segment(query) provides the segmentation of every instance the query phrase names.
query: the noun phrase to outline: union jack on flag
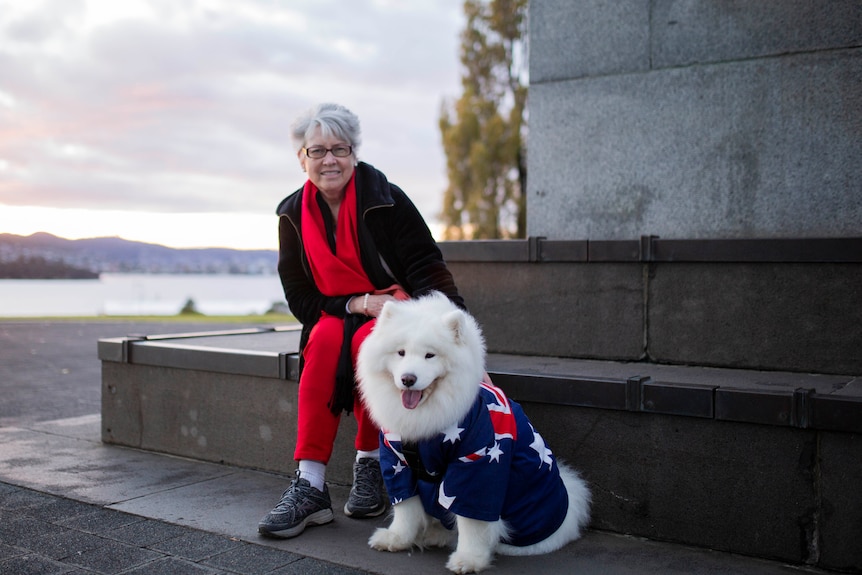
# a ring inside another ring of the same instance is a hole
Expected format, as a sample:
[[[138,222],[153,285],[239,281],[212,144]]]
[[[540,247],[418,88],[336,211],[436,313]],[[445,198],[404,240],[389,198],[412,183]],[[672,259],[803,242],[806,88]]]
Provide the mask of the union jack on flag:
[[[508,439],[517,440],[517,423],[508,399],[500,389],[492,385],[482,382],[481,387],[490,392],[494,398],[494,402],[486,404],[489,412],[496,439]]]

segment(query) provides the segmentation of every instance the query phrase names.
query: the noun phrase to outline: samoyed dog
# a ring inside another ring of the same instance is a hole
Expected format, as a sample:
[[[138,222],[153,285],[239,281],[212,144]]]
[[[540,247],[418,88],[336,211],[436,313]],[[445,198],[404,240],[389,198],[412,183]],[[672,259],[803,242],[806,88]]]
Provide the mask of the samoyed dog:
[[[371,548],[395,552],[416,547],[455,547],[446,567],[454,573],[478,572],[490,567],[494,554],[529,555],[551,552],[578,538],[589,517],[590,495],[587,485],[574,470],[558,462],[519,405],[490,383],[485,374],[485,345],[476,320],[438,292],[418,299],[386,304],[356,358],[359,389],[371,416],[381,428],[381,469],[394,512],[390,526],[377,529],[368,541]]]

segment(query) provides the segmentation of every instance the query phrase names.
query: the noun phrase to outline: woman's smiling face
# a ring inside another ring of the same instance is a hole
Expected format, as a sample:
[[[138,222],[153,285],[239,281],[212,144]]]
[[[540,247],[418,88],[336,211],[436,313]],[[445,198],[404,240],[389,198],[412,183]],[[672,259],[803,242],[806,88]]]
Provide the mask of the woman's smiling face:
[[[322,158],[316,159],[308,157],[305,150],[320,147],[331,150],[336,147],[350,147],[351,143],[332,135],[324,137],[318,127],[307,140],[303,149],[298,152],[299,160],[309,179],[324,195],[327,200],[340,201],[346,186],[353,174],[356,160],[355,156],[352,152],[345,157],[336,157],[331,151],[327,151]]]

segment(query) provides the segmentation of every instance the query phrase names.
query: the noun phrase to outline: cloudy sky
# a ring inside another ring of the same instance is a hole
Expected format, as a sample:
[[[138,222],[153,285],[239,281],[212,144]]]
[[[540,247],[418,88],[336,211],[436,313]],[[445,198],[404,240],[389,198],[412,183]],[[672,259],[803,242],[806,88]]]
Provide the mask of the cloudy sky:
[[[320,101],[337,101],[357,112],[363,127],[361,158],[377,166],[410,195],[433,228],[447,182],[437,121],[442,100],[460,95],[458,44],[464,18],[459,0],[0,0],[0,232],[28,235],[41,230],[69,238],[115,236],[179,247],[224,246],[242,248],[277,248],[274,206],[305,181],[287,135],[294,116]]]

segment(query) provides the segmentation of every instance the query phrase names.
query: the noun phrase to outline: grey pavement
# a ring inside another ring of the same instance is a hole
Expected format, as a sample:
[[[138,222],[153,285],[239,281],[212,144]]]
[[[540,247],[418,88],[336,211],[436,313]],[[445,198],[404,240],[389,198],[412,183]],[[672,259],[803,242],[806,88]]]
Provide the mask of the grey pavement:
[[[370,550],[365,543],[375,528],[386,523],[386,518],[359,521],[346,518],[337,510],[334,523],[309,529],[299,537],[289,540],[264,539],[256,533],[256,523],[276,502],[289,481],[289,477],[103,444],[100,440],[100,365],[96,353],[97,339],[138,334],[155,334],[236,329],[237,325],[130,322],[4,321],[0,323],[0,574],[214,574],[438,574],[445,574],[446,550],[429,550],[390,554]],[[744,574],[771,575],[821,571],[707,550],[589,530],[582,539],[555,553],[536,557],[498,557],[490,573],[673,574]],[[330,485],[335,509],[340,509],[347,497],[348,485]]]

